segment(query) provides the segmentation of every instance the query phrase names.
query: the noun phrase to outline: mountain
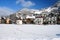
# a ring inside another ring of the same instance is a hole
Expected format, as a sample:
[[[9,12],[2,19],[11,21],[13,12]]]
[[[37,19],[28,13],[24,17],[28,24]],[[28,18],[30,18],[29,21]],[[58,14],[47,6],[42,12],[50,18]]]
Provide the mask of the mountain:
[[[15,16],[16,18],[16,14],[20,14],[18,13],[23,14],[30,14],[36,12],[40,12],[40,14],[44,12],[47,14],[54,13],[54,14],[58,13],[59,10],[60,12],[60,1],[57,1],[54,5],[50,6],[51,7],[40,9],[42,10],[32,9],[24,8],[18,11],[14,14],[11,15],[13,16],[9,15],[14,18]]]
[[[52,6],[54,7],[60,7],[60,0],[56,2],[57,3]]]
[[[0,7],[0,16],[6,16],[14,13],[14,10],[11,9],[6,7]]]

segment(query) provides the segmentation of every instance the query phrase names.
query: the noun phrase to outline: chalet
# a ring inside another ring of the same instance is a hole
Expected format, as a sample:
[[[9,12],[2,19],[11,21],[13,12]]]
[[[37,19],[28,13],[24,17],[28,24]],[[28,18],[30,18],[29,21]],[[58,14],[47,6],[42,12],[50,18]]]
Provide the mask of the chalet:
[[[60,24],[60,12],[57,17],[57,24]]]
[[[56,24],[57,22],[57,17],[54,13],[50,13],[48,16],[48,24]]]
[[[35,24],[39,24],[42,25],[43,23],[43,17],[41,16],[37,16],[39,17],[36,17],[35,21],[34,19]]]
[[[0,25],[1,23],[1,16],[0,18]]]

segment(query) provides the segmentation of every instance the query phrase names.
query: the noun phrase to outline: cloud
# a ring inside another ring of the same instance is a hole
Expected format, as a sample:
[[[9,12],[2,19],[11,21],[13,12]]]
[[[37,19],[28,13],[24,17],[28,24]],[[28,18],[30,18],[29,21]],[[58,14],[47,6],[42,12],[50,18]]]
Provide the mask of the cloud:
[[[11,9],[6,7],[0,7],[0,16],[6,16],[11,14],[14,13],[14,10]]]
[[[19,0],[17,0],[16,3],[16,4],[20,4],[24,7],[30,7],[35,5],[36,4],[31,1]]]

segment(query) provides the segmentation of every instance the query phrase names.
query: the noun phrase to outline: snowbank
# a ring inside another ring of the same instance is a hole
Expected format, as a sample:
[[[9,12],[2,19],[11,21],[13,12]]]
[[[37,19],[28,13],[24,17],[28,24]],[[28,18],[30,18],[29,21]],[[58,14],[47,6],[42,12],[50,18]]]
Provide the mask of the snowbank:
[[[60,34],[60,25],[31,25],[33,24],[29,25],[31,24],[23,25],[25,24],[21,25],[9,24],[0,24],[0,40],[52,40],[50,39],[54,40],[56,40],[52,38],[55,38],[60,37],[55,34]],[[58,39],[59,40],[60,38]]]
[[[54,38],[51,40],[60,40],[60,38]]]

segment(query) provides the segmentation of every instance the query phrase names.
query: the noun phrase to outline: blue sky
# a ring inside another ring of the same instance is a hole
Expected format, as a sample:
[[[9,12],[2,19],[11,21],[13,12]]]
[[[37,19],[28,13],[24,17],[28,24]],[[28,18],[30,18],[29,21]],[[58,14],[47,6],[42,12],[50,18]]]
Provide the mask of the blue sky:
[[[1,7],[4,6],[4,7],[7,7],[13,9],[13,10],[18,10],[24,8],[25,6],[27,6],[27,8],[32,8],[32,9],[40,9],[40,8],[45,8],[45,7],[48,7],[54,4],[54,3],[56,3],[57,0],[22,0],[21,2],[20,0],[0,0],[0,5]],[[25,1],[26,4],[27,4],[27,5],[23,6],[24,3],[22,2]],[[27,4],[27,2],[30,2],[31,4],[28,3],[28,4]],[[18,1],[20,1],[19,3]],[[28,5],[28,6],[27,6]],[[29,6],[30,5],[30,6]]]
[[[1,11],[3,11],[3,13],[2,14],[4,14],[5,11],[7,10],[8,12],[11,12],[12,10],[15,11],[15,12],[23,8],[30,8],[30,9],[41,9],[41,8],[46,8],[46,7],[52,6],[54,4],[57,2],[57,0],[0,0],[0,13],[1,13]],[[1,10],[2,8],[3,10]],[[8,10],[9,10],[9,11]]]

